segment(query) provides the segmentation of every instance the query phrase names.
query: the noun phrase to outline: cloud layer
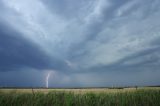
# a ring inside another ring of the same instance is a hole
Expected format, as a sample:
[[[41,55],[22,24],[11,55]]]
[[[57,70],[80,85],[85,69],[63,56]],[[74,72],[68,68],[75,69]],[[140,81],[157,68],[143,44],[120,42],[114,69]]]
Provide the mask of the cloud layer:
[[[111,86],[112,84],[123,85],[131,85],[135,84],[140,85],[154,85],[159,83],[160,71],[159,73],[160,65],[160,42],[159,44],[160,36],[160,24],[159,20],[160,16],[160,0],[120,0],[122,1],[114,0],[81,0],[77,1],[73,0],[33,0],[9,0],[11,1],[1,0],[0,3],[0,70],[0,76],[4,74],[8,74],[6,77],[0,78],[0,85],[3,86],[5,81],[8,85],[25,86],[29,86],[29,81],[24,81],[25,83],[18,84],[15,82],[11,82],[7,80],[16,77],[9,74],[16,73],[17,76],[23,76],[22,72],[28,72],[28,78],[32,73],[36,73],[35,77],[41,76],[49,70],[55,73],[55,77],[51,79],[51,86]],[[37,82],[37,85],[44,86],[43,82]],[[130,76],[134,75],[134,77]],[[59,83],[55,82],[59,81]]]

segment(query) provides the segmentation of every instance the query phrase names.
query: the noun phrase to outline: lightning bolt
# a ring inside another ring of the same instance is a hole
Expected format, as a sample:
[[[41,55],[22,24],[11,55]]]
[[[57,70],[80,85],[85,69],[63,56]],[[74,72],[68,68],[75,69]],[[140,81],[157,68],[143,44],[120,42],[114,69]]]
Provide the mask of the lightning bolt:
[[[47,76],[46,77],[46,88],[50,87],[49,86],[49,79],[51,72],[48,72]]]

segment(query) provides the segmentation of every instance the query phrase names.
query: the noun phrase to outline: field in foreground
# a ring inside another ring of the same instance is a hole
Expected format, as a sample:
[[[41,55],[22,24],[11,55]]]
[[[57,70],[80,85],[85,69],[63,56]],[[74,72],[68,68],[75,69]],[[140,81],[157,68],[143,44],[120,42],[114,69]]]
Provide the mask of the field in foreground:
[[[34,91],[31,90],[33,89],[0,89],[0,106],[160,106],[160,89],[158,88],[145,88],[137,89],[132,88],[128,89],[34,89]]]

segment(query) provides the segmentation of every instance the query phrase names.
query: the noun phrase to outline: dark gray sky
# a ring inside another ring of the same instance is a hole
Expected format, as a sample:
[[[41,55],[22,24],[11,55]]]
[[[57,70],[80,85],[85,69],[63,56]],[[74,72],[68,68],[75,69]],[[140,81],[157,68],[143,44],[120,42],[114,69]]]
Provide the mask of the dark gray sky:
[[[160,0],[1,0],[0,3],[0,86],[46,86],[46,80],[49,73],[48,83],[49,81],[49,87],[67,87],[110,86],[153,85],[160,85]]]

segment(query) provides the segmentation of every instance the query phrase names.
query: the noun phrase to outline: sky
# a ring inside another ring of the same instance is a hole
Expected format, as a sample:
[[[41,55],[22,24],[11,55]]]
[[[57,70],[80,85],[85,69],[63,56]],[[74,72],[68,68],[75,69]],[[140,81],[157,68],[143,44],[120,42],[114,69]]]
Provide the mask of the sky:
[[[160,0],[0,0],[0,87],[47,87],[47,82],[49,87],[97,87],[120,86],[133,86],[160,85],[160,5]]]

